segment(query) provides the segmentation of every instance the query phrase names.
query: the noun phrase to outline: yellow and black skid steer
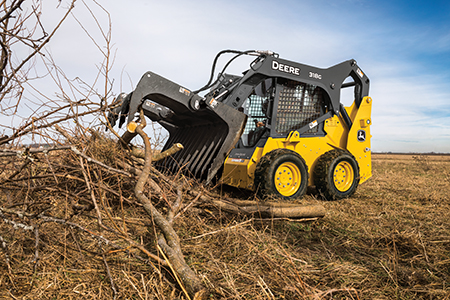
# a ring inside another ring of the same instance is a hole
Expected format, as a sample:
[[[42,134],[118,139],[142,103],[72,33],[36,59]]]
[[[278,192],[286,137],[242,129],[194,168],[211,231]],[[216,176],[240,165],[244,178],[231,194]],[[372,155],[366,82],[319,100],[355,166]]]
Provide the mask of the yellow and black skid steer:
[[[315,186],[320,194],[329,201],[351,196],[360,184],[372,176],[371,162],[370,133],[372,100],[369,96],[369,79],[353,59],[325,69],[310,66],[280,58],[278,54],[270,51],[245,51],[225,50],[218,53],[214,61],[209,82],[201,89],[193,91],[151,72],[144,74],[133,92],[118,96],[119,106],[110,112],[108,119],[112,127],[120,117],[119,127],[125,122],[130,123],[141,109],[147,117],[163,126],[170,134],[163,151],[180,142],[185,148],[155,165],[160,170],[173,173],[181,171],[206,183],[217,179],[224,184],[254,191],[263,197],[269,195],[286,199],[300,198],[304,195],[308,186]],[[226,74],[225,70],[232,61],[243,54],[256,56],[249,68],[239,76]],[[214,81],[215,68],[219,57],[227,53],[234,54]],[[352,105],[345,107],[341,101],[341,91],[352,87]]]

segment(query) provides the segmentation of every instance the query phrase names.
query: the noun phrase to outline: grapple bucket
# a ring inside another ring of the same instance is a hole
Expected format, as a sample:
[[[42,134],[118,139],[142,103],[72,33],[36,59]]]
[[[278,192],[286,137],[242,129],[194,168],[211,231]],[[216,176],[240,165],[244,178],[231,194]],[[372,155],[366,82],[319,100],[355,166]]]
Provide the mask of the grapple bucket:
[[[169,148],[175,143],[181,143],[184,149],[165,159],[154,164],[159,170],[175,173],[180,171],[187,175],[200,179],[209,183],[214,177],[223,164],[228,154],[238,141],[243,131],[247,116],[240,112],[220,102],[204,103],[203,98],[195,94],[175,83],[151,72],[146,72],[131,95],[126,97],[121,108],[122,115],[128,114],[128,123],[132,121],[141,104],[145,115],[152,120],[157,122],[167,129],[170,135],[162,150],[163,151]]]
[[[156,163],[156,167],[162,171],[167,171],[171,173],[176,173],[181,169],[184,174],[209,182],[221,167],[229,151],[235,143],[233,138],[227,139],[229,132],[227,124],[217,122],[205,125],[179,127],[171,131],[169,139],[165,145],[163,151],[169,148],[176,143],[181,143],[184,147],[184,149],[165,159]]]

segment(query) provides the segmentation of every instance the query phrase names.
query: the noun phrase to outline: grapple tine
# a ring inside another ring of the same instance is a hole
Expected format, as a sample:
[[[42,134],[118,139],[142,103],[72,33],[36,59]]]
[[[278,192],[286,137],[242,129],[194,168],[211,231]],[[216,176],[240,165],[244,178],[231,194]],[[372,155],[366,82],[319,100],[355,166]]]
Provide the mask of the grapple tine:
[[[176,143],[181,143],[185,148],[170,157],[156,163],[157,168],[173,173],[178,172],[181,168],[184,173],[209,183],[214,177],[223,164],[228,154],[238,141],[243,131],[247,116],[240,112],[222,103],[216,102],[214,107],[203,105],[195,109],[193,103],[200,103],[204,99],[171,81],[151,72],[147,72],[141,79],[133,93],[124,98],[129,101],[124,103],[127,107],[122,107],[122,117],[126,112],[128,116],[127,123],[131,122],[140,106],[144,111],[145,115],[154,121],[158,122],[169,131],[170,136],[162,150],[166,150]]]

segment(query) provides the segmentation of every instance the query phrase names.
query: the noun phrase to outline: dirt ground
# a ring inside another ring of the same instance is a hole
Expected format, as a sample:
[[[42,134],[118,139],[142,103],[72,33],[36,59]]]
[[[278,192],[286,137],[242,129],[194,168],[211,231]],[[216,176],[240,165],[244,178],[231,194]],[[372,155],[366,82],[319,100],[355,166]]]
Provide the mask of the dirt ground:
[[[450,156],[373,154],[373,177],[358,188],[353,198],[332,202],[323,201],[312,189],[299,203],[324,205],[327,211],[325,218],[312,221],[262,220],[257,216],[251,217],[228,214],[209,207],[196,207],[185,211],[176,221],[174,226],[181,238],[186,259],[210,290],[210,299],[450,299]],[[88,210],[75,213],[72,203],[77,196],[82,204],[84,195],[89,195],[87,187],[80,188],[82,175],[70,171],[71,165],[66,162],[64,167],[69,175],[58,177],[57,164],[52,168],[28,169],[34,177],[30,180],[14,184],[3,180],[16,169],[7,164],[1,176],[0,206],[10,210],[2,213],[0,224],[0,299],[112,299],[114,294],[119,299],[187,299],[168,268],[146,258],[142,251],[128,247],[119,238],[99,229],[94,210]],[[118,201],[118,189],[109,191],[104,188],[107,200],[102,207],[103,223],[113,227],[113,221],[138,243],[157,255],[151,221],[127,190],[131,187],[130,181],[121,179],[120,185],[124,201]],[[11,212],[25,210],[31,213],[39,207],[48,215],[82,226],[86,231],[69,224],[39,221],[31,216],[20,216]],[[213,191],[220,197],[229,196],[254,197],[218,186]],[[43,189],[29,189],[28,186],[43,186],[44,178],[47,182],[58,179],[58,188],[53,186]],[[24,228],[19,224],[39,226],[38,232]],[[112,185],[112,178],[103,177],[104,185]],[[111,243],[103,242],[97,237],[99,233]],[[112,243],[120,244],[123,247],[113,247]],[[65,190],[57,190],[65,183]]]

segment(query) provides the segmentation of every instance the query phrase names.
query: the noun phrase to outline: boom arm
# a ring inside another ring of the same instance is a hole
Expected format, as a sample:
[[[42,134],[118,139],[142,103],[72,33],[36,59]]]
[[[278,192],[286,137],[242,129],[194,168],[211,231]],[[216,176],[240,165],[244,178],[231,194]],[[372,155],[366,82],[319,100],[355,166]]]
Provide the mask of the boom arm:
[[[349,60],[326,69],[318,68],[294,62],[281,59],[274,56],[260,56],[253,64],[240,81],[240,83],[226,99],[220,100],[232,107],[240,107],[252,91],[252,89],[262,78],[277,77],[282,77],[288,79],[318,86],[325,90],[329,96],[331,109],[333,113],[338,115],[341,113],[340,104],[340,89],[351,86],[356,86],[355,102],[358,108],[363,98],[369,94],[369,79],[362,71],[357,64],[355,60]],[[353,82],[343,84],[347,77],[352,77]]]

